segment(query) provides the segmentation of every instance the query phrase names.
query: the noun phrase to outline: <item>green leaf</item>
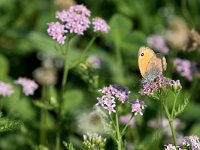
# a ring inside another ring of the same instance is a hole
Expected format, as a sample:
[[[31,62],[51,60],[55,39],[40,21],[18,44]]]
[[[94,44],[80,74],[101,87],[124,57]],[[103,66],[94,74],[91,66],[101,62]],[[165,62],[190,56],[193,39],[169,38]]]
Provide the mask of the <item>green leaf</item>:
[[[64,147],[65,145],[66,150],[75,150],[72,143],[68,143],[64,141],[63,142]]]
[[[23,123],[21,121],[17,120],[11,120],[7,118],[3,118],[5,117],[1,118],[0,119],[0,132],[5,132],[18,129],[19,128],[20,128]]]
[[[109,23],[111,29],[110,30],[108,34],[107,35],[108,40],[112,41],[116,45],[121,45],[121,44],[123,40],[130,32],[132,27],[132,23],[131,20],[130,20],[124,16],[119,14],[115,14],[111,19]]]
[[[63,114],[64,112],[76,109],[79,105],[80,107],[80,105],[83,100],[84,96],[82,92],[83,91],[81,91],[77,89],[72,89],[74,90],[68,90],[68,91],[64,93],[63,98],[63,105],[62,103],[61,107]]]
[[[49,110],[53,110],[55,108],[50,104],[44,103],[38,100],[36,100],[32,102],[37,106],[37,107]]]
[[[177,110],[175,110],[174,117],[174,118],[183,112],[184,112],[184,111],[186,108],[189,102],[189,99],[187,98],[184,99],[184,104],[180,105],[179,105]]]

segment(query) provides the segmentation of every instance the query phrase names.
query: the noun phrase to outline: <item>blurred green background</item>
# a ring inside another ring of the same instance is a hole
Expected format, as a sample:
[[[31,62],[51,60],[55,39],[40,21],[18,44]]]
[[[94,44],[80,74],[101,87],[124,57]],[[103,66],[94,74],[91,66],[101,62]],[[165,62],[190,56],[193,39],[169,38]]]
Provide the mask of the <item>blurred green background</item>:
[[[33,71],[42,65],[46,60],[50,60],[57,71],[57,84],[51,87],[51,93],[53,96],[60,87],[63,62],[61,56],[56,49],[57,45],[47,33],[47,23],[55,21],[55,11],[66,9],[75,4],[83,4],[92,11],[92,16],[99,16],[107,20],[111,28],[109,34],[98,37],[92,47],[90,48],[89,55],[95,55],[99,57],[103,63],[102,67],[97,70],[81,70],[80,66],[70,70],[68,79],[66,97],[72,101],[65,101],[63,106],[64,122],[62,128],[63,140],[70,141],[80,150],[83,131],[79,129],[80,123],[78,121],[82,113],[87,113],[92,110],[96,102],[96,90],[102,86],[115,83],[128,86],[134,97],[141,98],[146,102],[147,106],[144,116],[139,119],[138,127],[139,141],[144,144],[154,134],[148,125],[149,120],[157,116],[157,106],[156,102],[149,99],[138,94],[140,87],[141,76],[137,64],[137,53],[140,46],[147,46],[147,36],[154,34],[164,35],[170,29],[169,22],[175,17],[180,17],[187,26],[189,30],[194,28],[196,31],[200,31],[200,0],[179,0],[175,1],[171,0],[152,0],[148,1],[142,0],[88,0],[84,1],[62,0],[0,0],[0,81],[11,82],[22,76],[33,78]],[[40,110],[38,106],[34,101],[40,99],[41,93],[41,87],[33,97],[25,97],[21,95],[19,87],[15,87],[15,94],[5,100],[3,109],[4,115],[12,119],[22,120],[23,124],[21,128],[13,131],[0,133],[0,149],[4,150],[21,149],[39,149],[39,117]],[[182,51],[181,48],[171,46],[169,42],[170,53],[166,56],[168,64],[168,68],[166,72],[167,77],[174,79],[180,79],[183,89],[179,97],[180,104],[185,96],[190,98],[190,103],[186,110],[180,117],[182,124],[179,132],[184,135],[196,135],[200,136],[200,81],[200,77],[197,69],[191,82],[176,72],[172,62],[174,58],[179,57],[195,61],[198,68],[200,63],[200,47],[191,52]],[[82,36],[74,38],[69,53],[69,59],[72,60],[78,57],[94,35],[90,30]],[[49,149],[53,149],[55,134],[55,111],[49,110],[47,117],[47,136],[48,140],[47,144]],[[135,140],[131,134],[126,135],[127,141],[132,142]],[[156,141],[152,141],[146,149],[151,149],[153,145],[159,150],[159,145],[151,144]],[[161,145],[166,144],[166,138],[163,137],[160,141]],[[114,145],[113,141],[108,136],[108,143],[107,145]],[[120,51],[122,60],[120,60],[117,52]],[[123,112],[128,113],[128,109]],[[108,146],[107,149],[113,149]],[[181,24],[177,30],[181,28]],[[174,32],[177,29],[173,28]],[[130,131],[135,129],[129,129]]]

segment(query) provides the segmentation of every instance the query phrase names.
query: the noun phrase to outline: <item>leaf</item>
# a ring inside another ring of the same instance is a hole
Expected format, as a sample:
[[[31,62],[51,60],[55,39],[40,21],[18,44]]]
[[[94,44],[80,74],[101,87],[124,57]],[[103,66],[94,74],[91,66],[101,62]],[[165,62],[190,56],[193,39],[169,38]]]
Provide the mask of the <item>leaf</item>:
[[[120,46],[122,42],[125,37],[130,33],[132,27],[132,23],[131,20],[130,20],[124,16],[119,14],[115,14],[111,19],[109,23],[111,29],[110,30],[108,34],[107,35],[108,40],[112,41],[113,42],[115,43],[113,44]]]
[[[23,121],[15,120],[11,120],[7,118],[3,118],[5,117],[1,118],[0,119],[0,132],[5,132],[13,130],[20,128],[23,123],[21,122]]]
[[[189,99],[187,98],[184,99],[184,104],[180,105],[179,106],[177,110],[175,110],[174,117],[174,118],[183,112],[186,108],[189,102]]]
[[[68,143],[64,141],[63,140],[63,144],[67,150],[75,150],[72,143]]]
[[[80,105],[83,100],[83,96],[84,98],[82,91],[81,91],[77,89],[72,89],[74,90],[68,90],[68,91],[64,93],[63,100],[64,98],[63,103],[61,106],[62,111],[64,114],[64,112],[76,109],[79,105],[80,107]]]
[[[51,105],[46,103],[44,103],[38,100],[36,100],[32,102],[37,106],[37,107],[49,110],[53,110],[55,108]]]

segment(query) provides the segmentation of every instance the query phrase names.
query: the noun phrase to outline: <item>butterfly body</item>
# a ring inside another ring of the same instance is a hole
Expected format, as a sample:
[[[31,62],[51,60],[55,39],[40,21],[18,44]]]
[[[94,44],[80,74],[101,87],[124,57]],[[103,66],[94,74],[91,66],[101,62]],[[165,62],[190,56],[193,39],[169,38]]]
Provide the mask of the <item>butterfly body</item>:
[[[140,72],[142,76],[145,80],[151,80],[155,78],[158,75],[162,74],[166,69],[167,65],[165,57],[160,54],[155,54],[155,52],[151,49],[147,47],[141,47],[138,52],[138,63],[140,71]]]

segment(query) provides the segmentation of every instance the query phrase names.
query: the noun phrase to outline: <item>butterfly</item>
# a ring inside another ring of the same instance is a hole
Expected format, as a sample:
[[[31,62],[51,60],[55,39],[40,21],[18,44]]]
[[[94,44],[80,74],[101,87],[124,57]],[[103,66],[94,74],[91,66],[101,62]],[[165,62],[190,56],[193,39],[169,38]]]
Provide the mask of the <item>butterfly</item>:
[[[151,48],[147,47],[140,47],[138,53],[138,63],[140,72],[142,76],[145,81],[152,81],[157,76],[163,74],[163,71],[165,71],[167,67],[167,63],[165,57],[162,55],[158,53],[157,55]]]

